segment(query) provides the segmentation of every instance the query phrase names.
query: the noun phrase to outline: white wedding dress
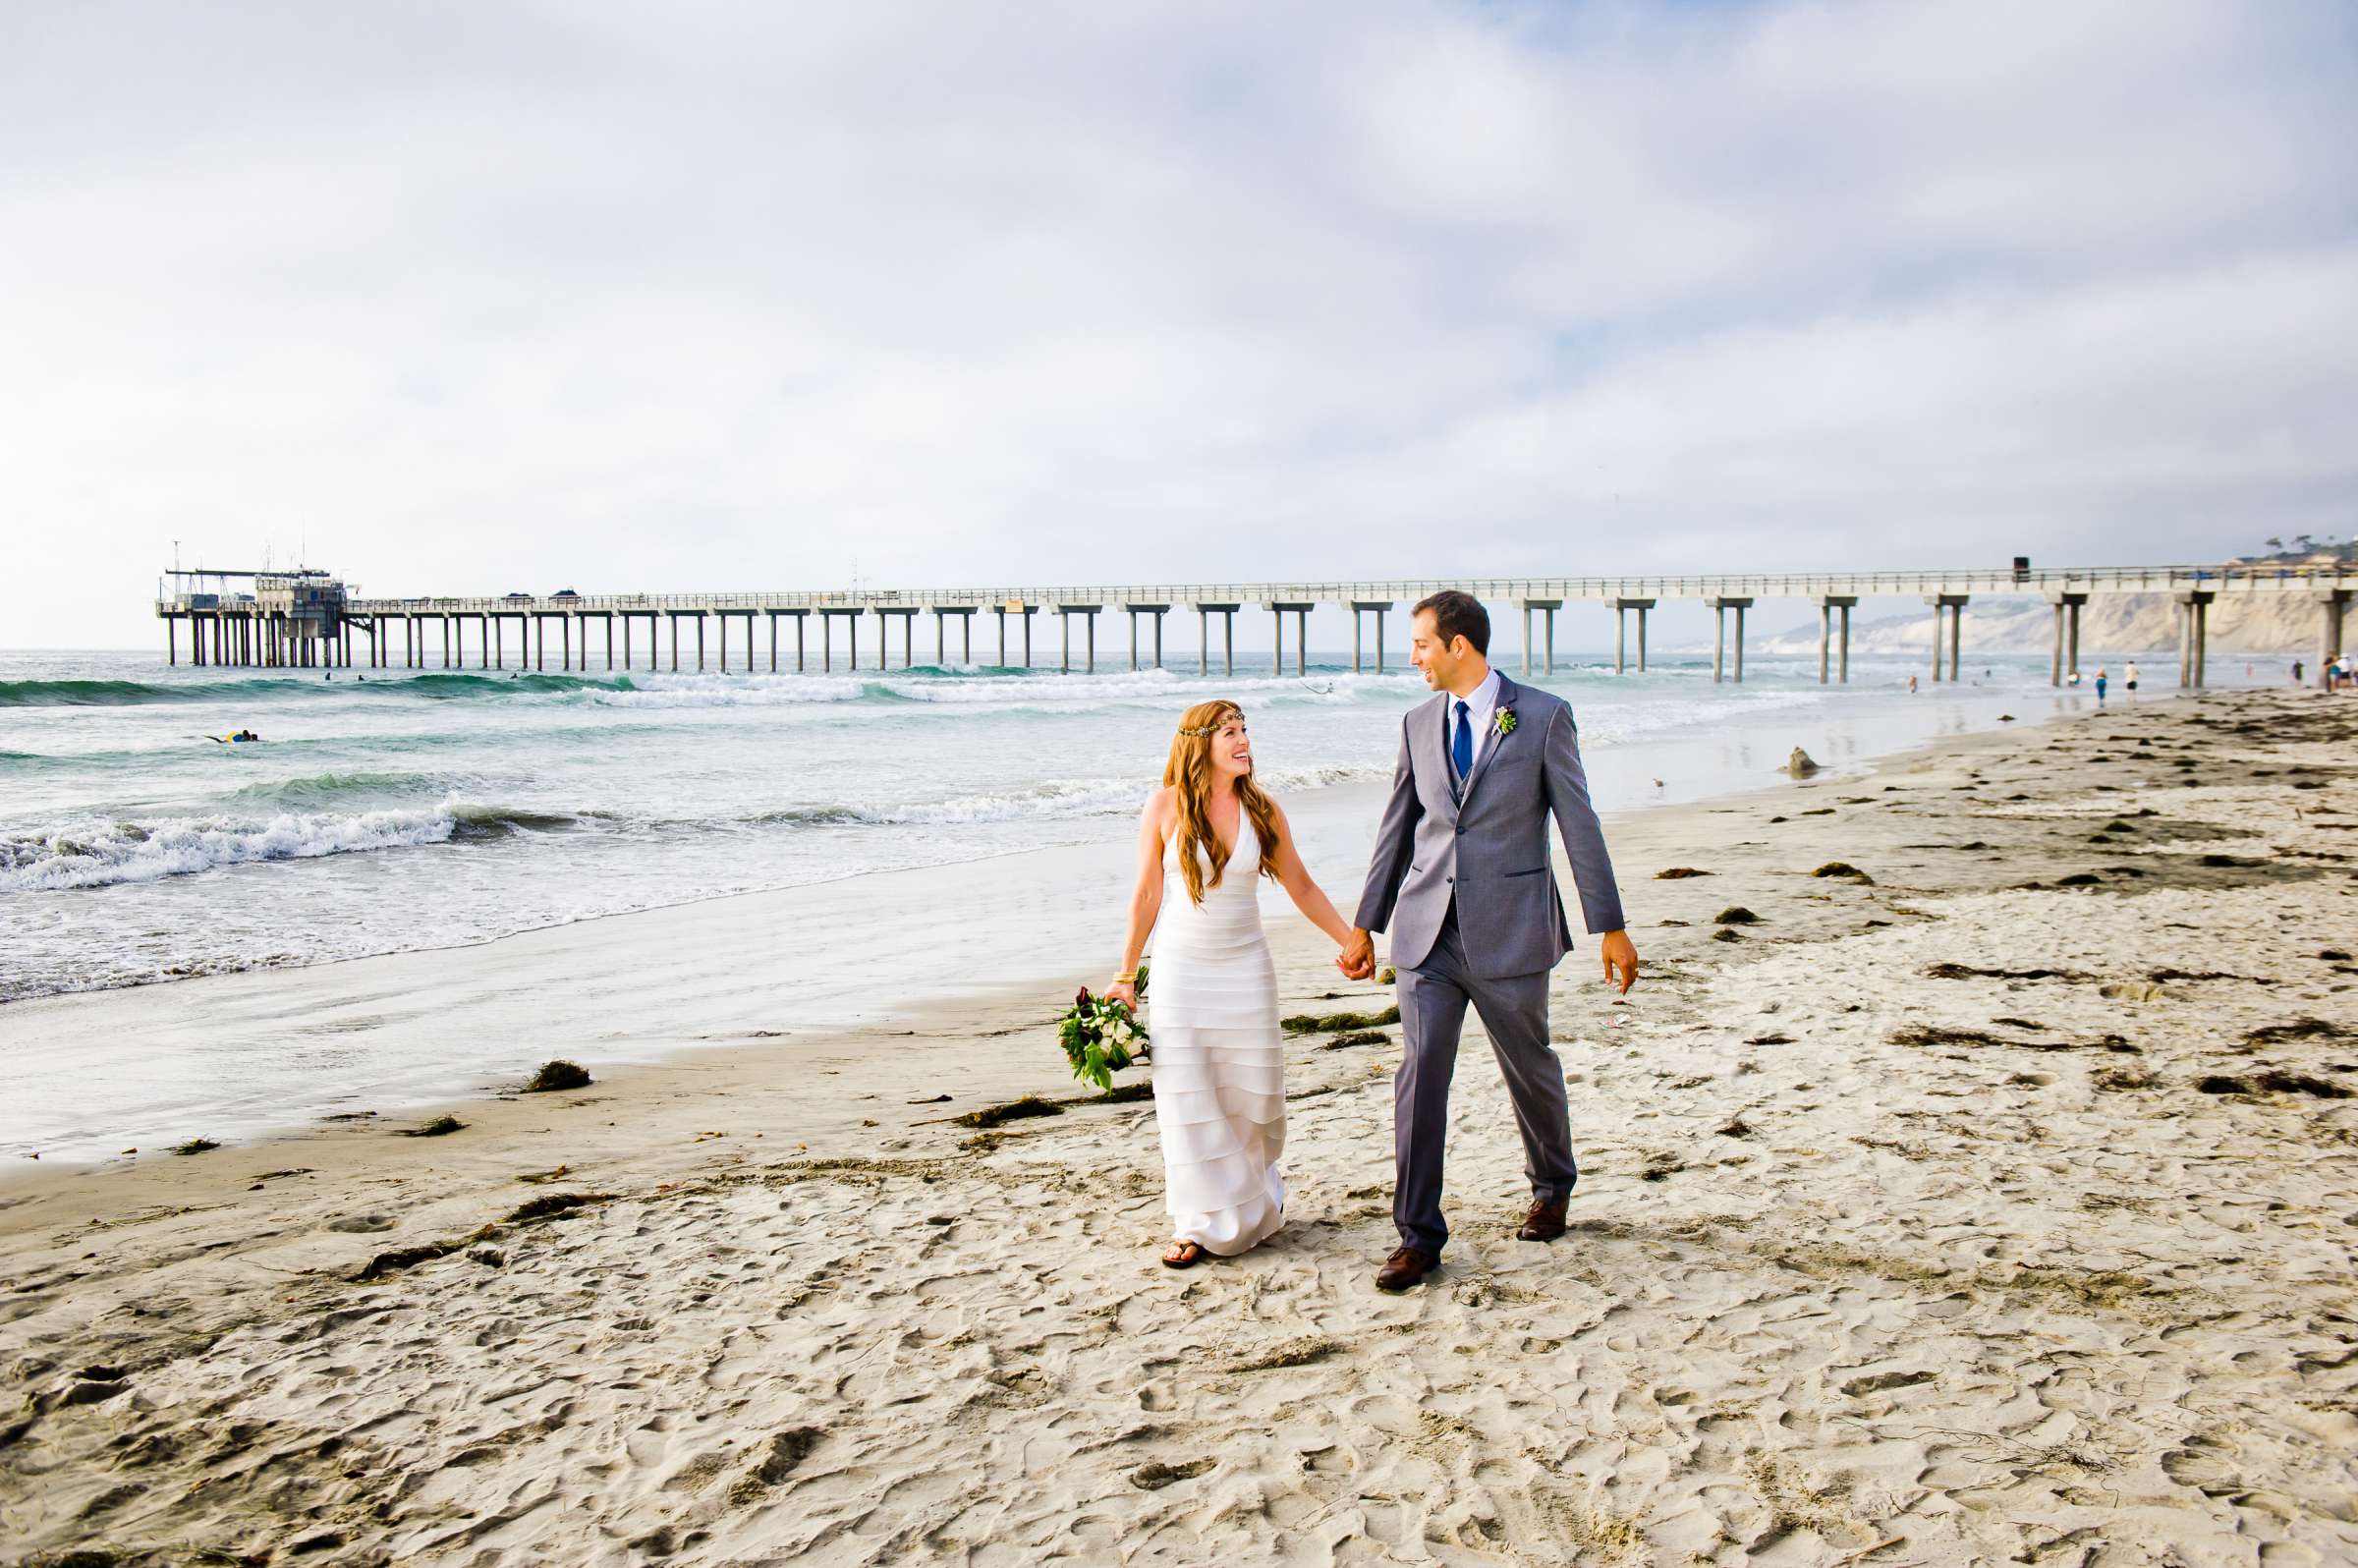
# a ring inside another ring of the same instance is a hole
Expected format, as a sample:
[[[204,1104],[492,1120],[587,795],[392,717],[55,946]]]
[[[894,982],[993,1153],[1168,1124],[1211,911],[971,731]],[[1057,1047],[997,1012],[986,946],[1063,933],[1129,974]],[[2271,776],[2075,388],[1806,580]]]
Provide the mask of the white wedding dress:
[[[1211,1255],[1236,1256],[1259,1244],[1278,1228],[1286,1190],[1276,1166],[1285,1139],[1283,1061],[1273,962],[1262,927],[1259,907],[1259,846],[1249,815],[1240,812],[1238,838],[1219,885],[1210,886],[1209,856],[1199,849],[1207,885],[1203,904],[1192,902],[1180,869],[1175,832],[1164,846],[1165,888],[1153,942],[1148,1003],[1154,1098],[1174,1238],[1196,1242]]]

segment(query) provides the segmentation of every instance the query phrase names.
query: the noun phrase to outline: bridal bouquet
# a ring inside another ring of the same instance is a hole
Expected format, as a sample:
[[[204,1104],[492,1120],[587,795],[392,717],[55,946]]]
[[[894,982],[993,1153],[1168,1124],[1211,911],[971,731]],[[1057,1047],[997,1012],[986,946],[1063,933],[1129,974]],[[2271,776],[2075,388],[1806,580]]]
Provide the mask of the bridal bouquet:
[[[1112,1074],[1130,1066],[1149,1036],[1124,1002],[1095,996],[1085,986],[1078,991],[1074,1007],[1059,1021],[1059,1037],[1075,1078],[1095,1084],[1101,1091],[1110,1091]]]

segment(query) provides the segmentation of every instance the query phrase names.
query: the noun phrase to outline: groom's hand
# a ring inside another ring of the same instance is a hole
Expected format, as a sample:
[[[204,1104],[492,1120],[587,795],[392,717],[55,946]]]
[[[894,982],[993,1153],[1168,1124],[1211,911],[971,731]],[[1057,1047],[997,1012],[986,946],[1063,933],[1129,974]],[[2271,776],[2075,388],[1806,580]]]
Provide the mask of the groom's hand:
[[[1616,984],[1625,995],[1637,979],[1639,966],[1638,954],[1626,930],[1606,932],[1601,939],[1601,953],[1604,972],[1608,984]]]
[[[1375,971],[1374,946],[1371,934],[1365,928],[1354,928],[1351,940],[1336,957],[1336,966],[1346,979],[1361,980],[1371,978]]]

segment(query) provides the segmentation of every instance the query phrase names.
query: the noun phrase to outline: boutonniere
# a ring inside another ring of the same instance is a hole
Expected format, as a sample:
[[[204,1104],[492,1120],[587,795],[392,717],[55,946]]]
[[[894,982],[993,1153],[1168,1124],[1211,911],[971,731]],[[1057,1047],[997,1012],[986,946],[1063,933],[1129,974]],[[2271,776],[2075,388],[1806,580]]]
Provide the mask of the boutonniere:
[[[1501,738],[1510,735],[1515,730],[1518,721],[1515,711],[1512,707],[1504,707],[1497,710],[1493,718],[1493,726],[1496,734]]]

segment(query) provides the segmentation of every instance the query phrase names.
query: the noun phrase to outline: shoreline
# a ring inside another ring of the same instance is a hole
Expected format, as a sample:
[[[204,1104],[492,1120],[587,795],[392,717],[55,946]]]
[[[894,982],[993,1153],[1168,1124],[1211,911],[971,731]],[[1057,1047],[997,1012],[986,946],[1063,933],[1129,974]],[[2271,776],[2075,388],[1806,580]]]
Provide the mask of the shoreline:
[[[691,1081],[738,1062],[756,1079],[791,1073],[815,1052],[839,1053],[888,1038],[954,1038],[978,1024],[986,1037],[1052,1021],[1066,1003],[1057,978],[1043,971],[979,983],[968,980],[897,996],[874,1016],[832,1016],[766,1029],[637,1032],[643,1051],[612,1055],[553,1048],[542,1057],[585,1058],[602,1089],[669,1094],[668,1071]],[[349,1139],[370,1148],[381,1132],[445,1116],[493,1117],[503,1131],[523,1114],[500,1115],[502,1106],[541,1104],[523,1095],[524,1065],[506,1083],[412,1095],[353,1095],[345,1108],[276,1123],[193,1156],[158,1148],[91,1159],[20,1159],[0,1166],[0,1236],[10,1230],[9,1207],[95,1179],[142,1175],[169,1187],[197,1172],[193,1162],[240,1152],[268,1164],[289,1147],[312,1148]],[[859,885],[885,911],[900,905],[907,884],[966,879],[976,868],[1015,861],[1039,869],[1042,884],[1054,884],[1081,861],[1104,848],[1103,842],[1024,849],[972,861],[849,876],[833,882],[717,896],[541,927],[477,942],[349,959],[286,970],[243,971],[171,982],[176,986],[232,988],[260,982],[370,967],[403,966],[449,953],[524,952],[560,933],[602,928],[628,949],[641,931],[681,944],[687,933],[659,929],[681,911],[759,914],[758,906],[797,903],[838,886]],[[1782,791],[1820,789],[1846,781],[1862,785],[1883,772],[1919,767],[2004,740],[2014,726],[1951,734],[1854,765],[1828,766],[1803,780],[1779,774],[1758,785],[1719,795],[1603,814],[1609,847],[1646,825],[1645,842],[1674,842],[1709,825],[1706,820]],[[1342,994],[1376,995],[1374,986],[1341,980],[1295,995],[1304,974],[1321,978],[1320,939],[1278,894],[1263,889],[1263,922],[1282,972],[1293,972],[1297,985],[1283,987],[1286,1005]],[[1321,791],[1290,812],[1317,872],[1321,845],[1365,827],[1380,786],[1345,784]],[[1042,1055],[1040,1075],[1022,1070],[1016,1078],[973,1092],[1006,1101],[1027,1093],[1059,1094],[1078,1092],[1052,1073],[1062,1058]],[[1126,894],[1126,880],[1102,877],[1105,909],[1080,912],[1065,923],[1101,932]],[[148,991],[148,986],[64,994],[16,1004],[30,1012],[52,1003],[81,1004]],[[554,942],[542,957],[568,967],[586,957]],[[1560,883],[1569,886],[1560,844],[1550,841]],[[373,996],[400,979],[388,974],[382,982],[353,988]],[[1019,945],[1035,958],[1046,946],[1026,932]],[[2052,725],[2059,715],[2020,725],[2026,732]],[[944,1029],[937,1022],[944,1011],[967,1021]],[[1617,875],[1627,885],[1633,878],[1616,857]],[[1595,940],[1576,932],[1576,952]],[[548,1108],[573,1101],[552,1094]]]
[[[552,1048],[547,1057],[586,1057],[597,1082],[593,1093],[525,1096],[523,1069],[508,1083],[408,1096],[353,1096],[349,1108],[279,1122],[193,1156],[156,1148],[88,1160],[22,1159],[0,1166],[0,1238],[17,1231],[19,1206],[98,1195],[91,1179],[129,1181],[170,1192],[192,1182],[207,1190],[243,1191],[295,1150],[354,1170],[389,1147],[382,1140],[444,1116],[455,1116],[498,1141],[526,1138],[525,1123],[561,1109],[623,1097],[671,1099],[713,1073],[738,1070],[749,1080],[838,1075],[846,1062],[885,1040],[1001,1036],[1052,1023],[1066,999],[1045,972],[898,996],[873,1018],[834,1017],[765,1029],[641,1035],[642,1054],[607,1055]],[[689,933],[660,929],[681,912],[756,915],[761,906],[799,903],[836,886],[859,885],[882,909],[898,907],[908,882],[963,881],[977,868],[1015,860],[1039,870],[1050,884],[1103,844],[1032,848],[967,862],[855,875],[826,883],[717,896],[541,927],[478,942],[340,960],[286,970],[243,971],[171,982],[175,986],[276,991],[288,980],[345,971],[404,968],[453,952],[520,954],[546,943],[544,957],[566,968],[587,957],[549,939],[567,932],[600,929],[629,949],[640,934],[684,944]],[[1698,836],[1709,820],[1783,791],[1822,789],[1960,756],[2007,738],[2013,725],[1941,737],[1851,766],[1829,766],[1803,780],[1782,776],[1732,793],[1604,814],[1608,843],[1656,843]],[[1263,920],[1281,972],[1293,980],[1280,987],[1285,1006],[1385,994],[1370,983],[1323,979],[1322,940],[1279,896],[1263,889]],[[1061,1057],[1045,1051],[1035,1061],[965,1081],[952,1102],[1003,1103],[1030,1093],[1056,1097],[1080,1092],[1061,1074]],[[1363,829],[1380,786],[1341,785],[1318,792],[1317,812],[1290,812],[1316,868],[1317,842]],[[79,1012],[111,998],[143,995],[153,986],[46,996],[16,1004],[29,1014],[54,1003]],[[1095,910],[1068,923],[1099,931],[1126,891],[1126,880]],[[399,986],[399,975],[373,975],[355,990],[370,997]],[[431,1153],[454,1152],[459,1146],[437,1139],[397,1146]],[[607,1159],[632,1148],[627,1137],[597,1146]],[[1580,932],[1559,976],[1594,938]],[[1569,886],[1560,845],[1550,841],[1559,880]],[[1020,945],[1035,956],[1045,946],[1026,933]],[[919,1118],[898,1130],[903,1138],[917,1126],[947,1118]],[[1626,885],[1634,880],[1615,852],[1617,874]],[[2021,725],[2025,731],[2052,725],[2052,718]]]
[[[481,1067],[517,1079],[550,1056],[580,1057],[594,1068],[649,1061],[768,1027],[710,1003],[723,990],[752,1007],[762,995],[731,963],[671,961],[683,949],[724,954],[758,932],[746,962],[766,965],[775,1033],[797,1037],[874,1023],[925,1006],[954,1006],[966,992],[1054,980],[1042,955],[1118,926],[1126,887],[1128,819],[1107,817],[1085,837],[966,859],[708,896],[522,928],[502,935],[299,964],[247,967],[146,984],[56,992],[0,1006],[0,1043],[37,1105],[90,1069],[89,1039],[110,1041],[103,1070],[138,1082],[148,1098],[118,1106],[109,1126],[53,1118],[45,1130],[0,1140],[0,1192],[37,1164],[86,1171],[122,1168],[125,1148],[153,1148],[197,1137],[234,1143],[299,1134],[322,1116],[444,1106],[496,1092],[475,1069],[454,1068],[436,1029],[507,1043],[546,1034],[560,1045],[495,1045]],[[1289,796],[1308,861],[1328,890],[1357,886],[1379,784],[1343,783]],[[841,905],[862,936],[889,943],[899,910],[974,909],[974,918],[945,924],[898,919],[921,941],[954,937],[962,971],[996,977],[979,983],[877,958],[867,943],[847,940]],[[1739,753],[1760,771],[1722,791],[1604,812],[1609,827],[1787,783],[1763,757]],[[1843,776],[1914,751],[1913,746],[1858,756],[1855,734],[1826,731],[1851,745],[1822,757],[1825,777]],[[269,1065],[312,1061],[332,1045],[345,1080],[332,1083]],[[605,980],[645,965],[656,954],[653,996],[636,997]],[[493,981],[538,990],[542,1005],[520,1009],[493,992]],[[992,916],[1005,908],[1022,911],[1021,935]],[[187,1113],[174,1101],[208,1095],[212,1108]],[[574,1002],[588,972],[598,1007]],[[1970,727],[1963,708],[1926,711]],[[2069,716],[2054,705],[2023,725]],[[1123,859],[1122,874],[1107,875],[1105,856]]]
[[[1450,1253],[1433,1284],[1399,1298],[1371,1287],[1389,1239],[1389,1075],[1399,1047],[1289,1037],[1288,1227],[1246,1258],[1175,1276],[1155,1264],[1162,1215],[1151,1107],[1111,1102],[978,1129],[946,1119],[1031,1093],[1074,1098],[1047,1023],[1062,1002],[1025,987],[898,1023],[617,1070],[577,1093],[451,1102],[469,1127],[443,1139],[345,1127],[0,1191],[0,1249],[19,1287],[0,1314],[0,1358],[24,1408],[0,1435],[0,1534],[30,1552],[104,1542],[130,1562],[163,1561],[172,1541],[240,1551],[336,1548],[336,1561],[858,1562],[922,1553],[962,1561],[1161,1552],[1257,1559],[1493,1561],[1500,1541],[1600,1560],[1955,1561],[2083,1539],[2122,1561],[2323,1562],[2350,1552],[2358,1335],[2343,1218],[2358,1208],[2350,992],[2358,963],[2326,958],[2358,894],[2353,708],[2322,696],[2247,694],[2150,704],[2079,726],[2006,726],[1763,793],[1635,813],[1612,828],[1646,974],[1627,1001],[1604,993],[1586,939],[1550,985],[1584,1176],[1564,1242],[1516,1244],[1520,1147],[1472,1025],[1453,1105]],[[1328,978],[1317,933],[1264,902],[1287,1011],[1362,1010],[1385,992]]]

